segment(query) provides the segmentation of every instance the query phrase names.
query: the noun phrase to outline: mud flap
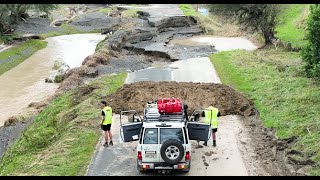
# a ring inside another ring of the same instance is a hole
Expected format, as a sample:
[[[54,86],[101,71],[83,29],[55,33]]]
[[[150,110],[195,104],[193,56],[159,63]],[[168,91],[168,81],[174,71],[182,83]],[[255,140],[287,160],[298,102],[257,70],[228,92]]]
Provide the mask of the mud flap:
[[[123,134],[123,141],[125,142],[129,142],[139,140],[139,136],[141,131],[142,126],[142,122],[135,122],[137,123],[132,123],[126,124],[121,126]]]
[[[191,140],[207,141],[209,138],[210,125],[204,123],[194,122],[188,122],[187,125],[188,133],[190,141]]]

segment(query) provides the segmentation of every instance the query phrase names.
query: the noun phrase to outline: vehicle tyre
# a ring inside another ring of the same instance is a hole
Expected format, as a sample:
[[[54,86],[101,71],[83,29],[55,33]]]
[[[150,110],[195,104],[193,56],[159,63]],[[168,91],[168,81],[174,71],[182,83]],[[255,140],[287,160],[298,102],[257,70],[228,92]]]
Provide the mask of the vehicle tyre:
[[[160,151],[161,156],[163,160],[167,163],[171,165],[174,165],[180,162],[184,156],[185,152],[184,148],[181,142],[177,140],[171,139],[167,139],[162,145]]]

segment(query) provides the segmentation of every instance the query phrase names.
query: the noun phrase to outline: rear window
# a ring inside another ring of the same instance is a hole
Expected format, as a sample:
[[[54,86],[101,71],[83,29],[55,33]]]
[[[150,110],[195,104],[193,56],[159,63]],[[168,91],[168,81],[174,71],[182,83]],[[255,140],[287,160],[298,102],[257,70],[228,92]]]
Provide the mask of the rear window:
[[[183,138],[183,132],[181,128],[161,128],[160,131],[160,142],[161,144],[165,141],[169,139],[174,139],[180,141],[182,143],[184,143]]]
[[[158,129],[156,128],[146,128],[145,131],[143,140],[143,144],[158,144]]]

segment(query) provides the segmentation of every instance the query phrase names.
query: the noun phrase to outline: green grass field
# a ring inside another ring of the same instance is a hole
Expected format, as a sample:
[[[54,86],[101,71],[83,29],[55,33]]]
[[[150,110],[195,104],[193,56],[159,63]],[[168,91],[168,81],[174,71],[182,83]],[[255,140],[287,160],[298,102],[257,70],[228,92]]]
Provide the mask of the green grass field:
[[[280,14],[279,21],[280,19],[279,24],[276,28],[277,34],[276,32],[276,37],[282,40],[282,41],[291,42],[293,47],[298,47],[300,48],[306,45],[307,41],[304,38],[306,31],[305,31],[307,19],[307,17],[309,13],[309,5],[301,4],[289,4],[287,8],[286,7],[281,15]]]
[[[0,75],[11,69],[21,63],[37,51],[47,46],[47,42],[40,40],[29,40],[25,42],[22,42],[24,43],[18,45],[15,47],[8,49],[4,51],[0,52]],[[5,60],[9,58],[10,57],[15,57],[14,59],[1,63],[2,60]]]
[[[191,4],[179,4],[179,7],[183,12],[186,16],[197,16],[198,13],[196,11],[192,6]]]
[[[318,165],[310,173],[313,175],[320,175],[320,145],[319,141],[320,137],[320,88],[319,83],[305,77],[301,64],[302,62],[298,53],[290,52],[279,50],[269,49],[258,50],[254,52],[238,51],[223,52],[215,54],[210,57],[217,71],[222,82],[233,87],[244,94],[255,102],[255,104],[266,127],[275,128],[277,137],[281,139],[295,136],[299,138],[292,148],[303,152]]]

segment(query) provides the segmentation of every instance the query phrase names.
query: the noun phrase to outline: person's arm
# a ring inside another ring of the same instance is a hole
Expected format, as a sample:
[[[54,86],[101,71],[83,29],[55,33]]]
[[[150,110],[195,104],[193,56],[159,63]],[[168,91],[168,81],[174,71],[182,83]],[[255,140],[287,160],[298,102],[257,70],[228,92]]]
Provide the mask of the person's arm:
[[[102,122],[101,125],[105,119],[105,114],[103,110],[101,114],[102,116]]]
[[[202,110],[201,117],[205,117],[205,112],[203,111]]]

